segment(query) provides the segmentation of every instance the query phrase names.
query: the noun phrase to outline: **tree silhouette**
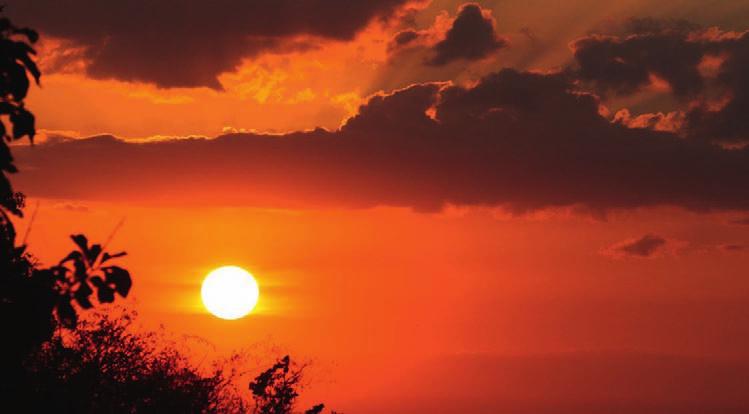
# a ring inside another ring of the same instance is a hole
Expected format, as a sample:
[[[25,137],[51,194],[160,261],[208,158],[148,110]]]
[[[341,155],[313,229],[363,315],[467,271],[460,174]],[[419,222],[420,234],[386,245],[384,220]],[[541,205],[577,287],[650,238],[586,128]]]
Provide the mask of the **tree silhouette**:
[[[32,144],[36,133],[34,116],[24,105],[32,79],[38,85],[41,74],[33,58],[36,53],[33,46],[40,36],[32,29],[15,27],[7,18],[0,17],[0,322],[7,336],[0,343],[0,398],[17,399],[24,385],[22,361],[32,350],[51,339],[56,326],[73,329],[79,319],[74,303],[84,310],[93,307],[90,297],[94,292],[91,285],[96,288],[99,303],[113,302],[115,292],[124,297],[130,291],[131,279],[127,270],[104,263],[125,253],[108,254],[97,244],[90,245],[83,235],[71,236],[77,248],[58,264],[48,268],[41,268],[28,252],[25,244],[17,245],[17,235],[11,217],[22,217],[25,198],[22,193],[13,190],[8,174],[19,172],[13,162],[10,143],[27,137]]]

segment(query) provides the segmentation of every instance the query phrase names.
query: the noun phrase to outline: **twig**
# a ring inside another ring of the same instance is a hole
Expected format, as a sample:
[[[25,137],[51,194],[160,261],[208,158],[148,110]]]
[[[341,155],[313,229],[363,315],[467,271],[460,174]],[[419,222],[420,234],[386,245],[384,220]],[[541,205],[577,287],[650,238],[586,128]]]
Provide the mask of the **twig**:
[[[37,200],[36,205],[31,217],[27,228],[23,239],[22,245],[26,245],[29,236],[33,225],[37,215],[40,206],[40,202],[41,201]]]
[[[106,249],[108,245],[125,222],[125,217],[123,217],[117,224],[113,229],[112,231],[104,243],[102,247],[102,251],[106,251]]]

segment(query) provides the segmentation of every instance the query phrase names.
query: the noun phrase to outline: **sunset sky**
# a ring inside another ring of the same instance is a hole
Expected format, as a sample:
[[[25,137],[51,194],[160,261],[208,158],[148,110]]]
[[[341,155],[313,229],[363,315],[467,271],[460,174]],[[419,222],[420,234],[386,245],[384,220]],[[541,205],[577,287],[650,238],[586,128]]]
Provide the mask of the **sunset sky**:
[[[215,359],[242,347],[277,347],[311,363],[303,401],[321,401],[344,413],[439,413],[578,414],[749,413],[749,85],[749,1],[663,0],[502,0],[471,3],[450,0],[102,1],[7,0],[5,12],[16,24],[40,31],[37,59],[44,75],[27,100],[39,128],[36,145],[12,147],[20,172],[12,177],[15,188],[29,195],[26,218],[17,225],[22,234],[38,206],[27,242],[43,263],[54,263],[72,248],[68,234],[81,233],[103,242],[117,229],[110,248],[129,252],[123,262],[133,275],[133,292],[124,304],[137,310],[144,325],[204,338],[216,346],[206,354]],[[210,315],[200,302],[200,283],[209,271],[223,265],[238,265],[255,274],[261,290],[258,307],[246,318],[228,322]]]

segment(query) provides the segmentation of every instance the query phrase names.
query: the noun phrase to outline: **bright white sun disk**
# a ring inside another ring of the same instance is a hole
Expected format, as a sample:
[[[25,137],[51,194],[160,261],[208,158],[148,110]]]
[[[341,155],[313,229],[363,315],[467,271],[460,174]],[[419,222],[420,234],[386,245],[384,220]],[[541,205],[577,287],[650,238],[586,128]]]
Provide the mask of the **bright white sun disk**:
[[[201,293],[202,300],[208,311],[219,318],[231,320],[238,319],[249,314],[256,305],[259,297],[259,288],[253,276],[242,268],[235,266],[226,266],[215,269],[208,274],[202,284]]]

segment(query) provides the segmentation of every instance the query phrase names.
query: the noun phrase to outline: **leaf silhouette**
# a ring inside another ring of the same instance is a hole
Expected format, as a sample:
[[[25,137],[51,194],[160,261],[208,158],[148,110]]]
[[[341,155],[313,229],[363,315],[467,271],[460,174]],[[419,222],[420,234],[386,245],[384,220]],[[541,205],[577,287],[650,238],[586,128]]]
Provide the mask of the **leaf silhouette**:
[[[39,38],[39,34],[35,30],[28,28],[16,28],[12,31],[16,34],[24,35],[31,43],[35,43],[37,42]]]
[[[66,257],[59,262],[60,265],[64,264],[70,261],[82,260],[81,259],[83,254],[79,251],[75,250],[75,251],[70,252]]]
[[[75,279],[79,281],[85,281],[88,277],[88,270],[85,263],[82,259],[74,260],[74,271]]]
[[[28,136],[33,141],[35,134],[35,118],[30,112],[22,108],[20,108],[15,114],[11,114],[10,118],[13,123],[13,138],[18,139],[24,136]]]
[[[105,279],[106,283],[114,287],[114,288],[122,297],[126,297],[131,289],[132,281],[129,272],[122,268],[115,266],[101,268],[105,274]]]
[[[101,245],[97,244],[93,244],[87,252],[85,252],[87,260],[88,263],[91,268],[95,265],[96,261],[101,253],[102,250]]]
[[[82,282],[74,294],[74,297],[80,306],[85,309],[89,309],[94,307],[89,298],[93,291],[90,286],[86,282]]]
[[[34,78],[38,85],[41,74],[35,62],[31,59],[30,55],[36,54],[35,50],[27,44],[22,42],[15,42],[14,46],[16,58],[22,62],[28,72],[31,73]]]
[[[6,68],[7,76],[9,81],[6,86],[15,101],[21,101],[26,97],[30,84],[25,69],[21,64],[14,63]],[[5,47],[9,47],[6,44]]]
[[[85,235],[79,234],[75,235],[71,235],[71,238],[74,242],[81,250],[85,252],[88,248],[88,241]]]
[[[115,290],[105,284],[103,284],[97,287],[97,295],[99,302],[104,303],[112,303],[115,298],[114,296]]]
[[[102,263],[104,263],[111,259],[116,258],[118,258],[126,255],[128,253],[124,252],[120,252],[113,254],[112,254],[105,252],[102,256],[101,264]]]

